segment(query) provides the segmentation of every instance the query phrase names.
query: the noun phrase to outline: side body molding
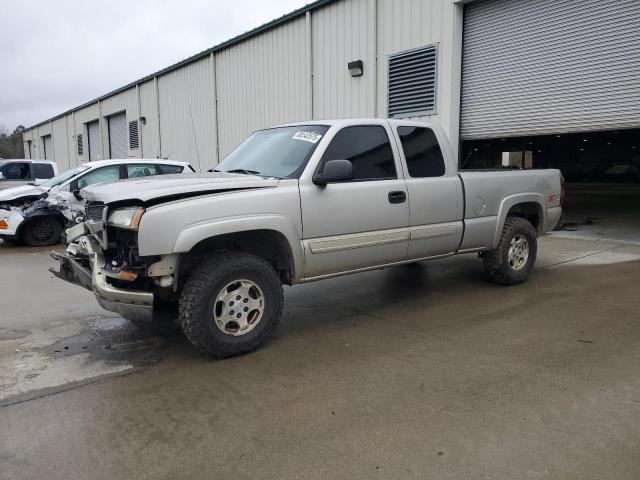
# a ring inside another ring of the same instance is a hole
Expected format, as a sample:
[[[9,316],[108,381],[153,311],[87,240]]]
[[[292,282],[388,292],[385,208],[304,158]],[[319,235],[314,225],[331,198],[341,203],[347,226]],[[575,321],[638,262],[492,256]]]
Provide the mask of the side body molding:
[[[188,252],[201,241],[217,236],[228,234],[260,230],[273,231],[282,235],[288,243],[292,253],[294,270],[293,275],[294,279],[300,278],[304,272],[304,254],[301,242],[296,227],[287,217],[271,214],[243,216],[221,218],[190,225],[183,229],[178,235],[173,248],[173,253],[184,253]]]
[[[535,203],[538,207],[538,212],[540,221],[538,230],[540,231],[546,223],[546,204],[544,195],[539,193],[530,192],[528,193],[521,193],[508,196],[501,201],[497,218],[497,223],[492,244],[492,248],[496,248],[499,242],[509,210],[515,205],[523,203]]]

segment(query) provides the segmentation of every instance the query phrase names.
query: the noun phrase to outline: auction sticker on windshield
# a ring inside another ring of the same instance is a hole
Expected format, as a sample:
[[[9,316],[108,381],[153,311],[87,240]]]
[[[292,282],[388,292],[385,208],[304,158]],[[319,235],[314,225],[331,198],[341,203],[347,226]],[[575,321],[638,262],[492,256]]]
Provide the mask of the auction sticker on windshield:
[[[299,131],[295,133],[295,135],[291,138],[298,140],[308,141],[309,142],[315,144],[321,139],[323,135],[314,132],[304,131]]]

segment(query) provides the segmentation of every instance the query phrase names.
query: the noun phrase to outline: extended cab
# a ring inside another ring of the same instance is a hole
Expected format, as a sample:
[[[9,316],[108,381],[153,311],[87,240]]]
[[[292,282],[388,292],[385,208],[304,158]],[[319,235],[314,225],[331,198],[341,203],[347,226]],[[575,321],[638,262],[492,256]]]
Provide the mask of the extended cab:
[[[256,349],[277,328],[283,306],[283,284],[292,285],[377,268],[471,252],[479,252],[490,278],[505,285],[523,282],[533,270],[537,251],[537,236],[553,228],[561,217],[561,176],[558,170],[459,171],[450,145],[441,128],[416,122],[377,119],[318,121],[287,125],[255,132],[217,166],[215,173],[194,178],[167,177],[150,180],[129,180],[113,185],[94,186],[84,190],[87,222],[67,231],[70,244],[65,255],[53,254],[61,264],[56,276],[91,289],[104,309],[119,313],[142,327],[168,328],[175,317],[191,343],[218,358]]]

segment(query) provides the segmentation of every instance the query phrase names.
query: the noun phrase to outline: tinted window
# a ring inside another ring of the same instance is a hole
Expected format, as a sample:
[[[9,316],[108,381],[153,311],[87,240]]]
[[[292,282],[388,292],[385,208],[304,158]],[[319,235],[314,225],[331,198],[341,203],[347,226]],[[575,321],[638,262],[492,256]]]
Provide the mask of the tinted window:
[[[380,126],[354,126],[344,128],[338,132],[325,152],[323,159],[323,163],[330,160],[350,160],[353,165],[353,180],[375,180],[397,178],[395,163],[388,136],[384,128]]]
[[[8,163],[1,167],[0,166],[0,170],[3,174],[5,180],[30,180],[30,171],[29,164],[27,163],[11,162],[13,163]]]
[[[136,178],[148,176],[157,175],[156,165],[127,165],[127,178]]]
[[[94,184],[104,182],[111,182],[119,180],[120,176],[120,165],[114,165],[112,166],[104,167],[91,172],[81,178],[77,182],[77,189],[81,189]]]
[[[34,177],[37,179],[51,179],[54,175],[54,171],[52,165],[48,164],[33,164],[34,172]]]
[[[160,175],[161,174],[177,174],[182,172],[184,168],[182,166],[166,165],[157,165],[158,170]]]
[[[435,177],[445,175],[445,164],[440,146],[434,133],[431,129],[420,127],[403,126],[398,128],[398,132],[406,160],[409,174],[412,177]]]

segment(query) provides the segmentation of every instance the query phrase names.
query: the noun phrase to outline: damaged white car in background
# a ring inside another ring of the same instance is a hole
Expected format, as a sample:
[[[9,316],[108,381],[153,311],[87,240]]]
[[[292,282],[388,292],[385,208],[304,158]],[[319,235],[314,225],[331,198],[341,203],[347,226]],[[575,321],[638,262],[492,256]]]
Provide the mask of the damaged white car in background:
[[[84,207],[79,193],[82,188],[99,183],[113,182],[123,179],[169,174],[193,173],[194,169],[186,162],[161,160],[124,159],[126,160],[106,160],[82,164],[55,177],[39,185],[26,185],[0,191],[0,239],[7,241],[21,242],[31,246],[50,246],[60,242],[63,231],[69,226],[84,221]]]

